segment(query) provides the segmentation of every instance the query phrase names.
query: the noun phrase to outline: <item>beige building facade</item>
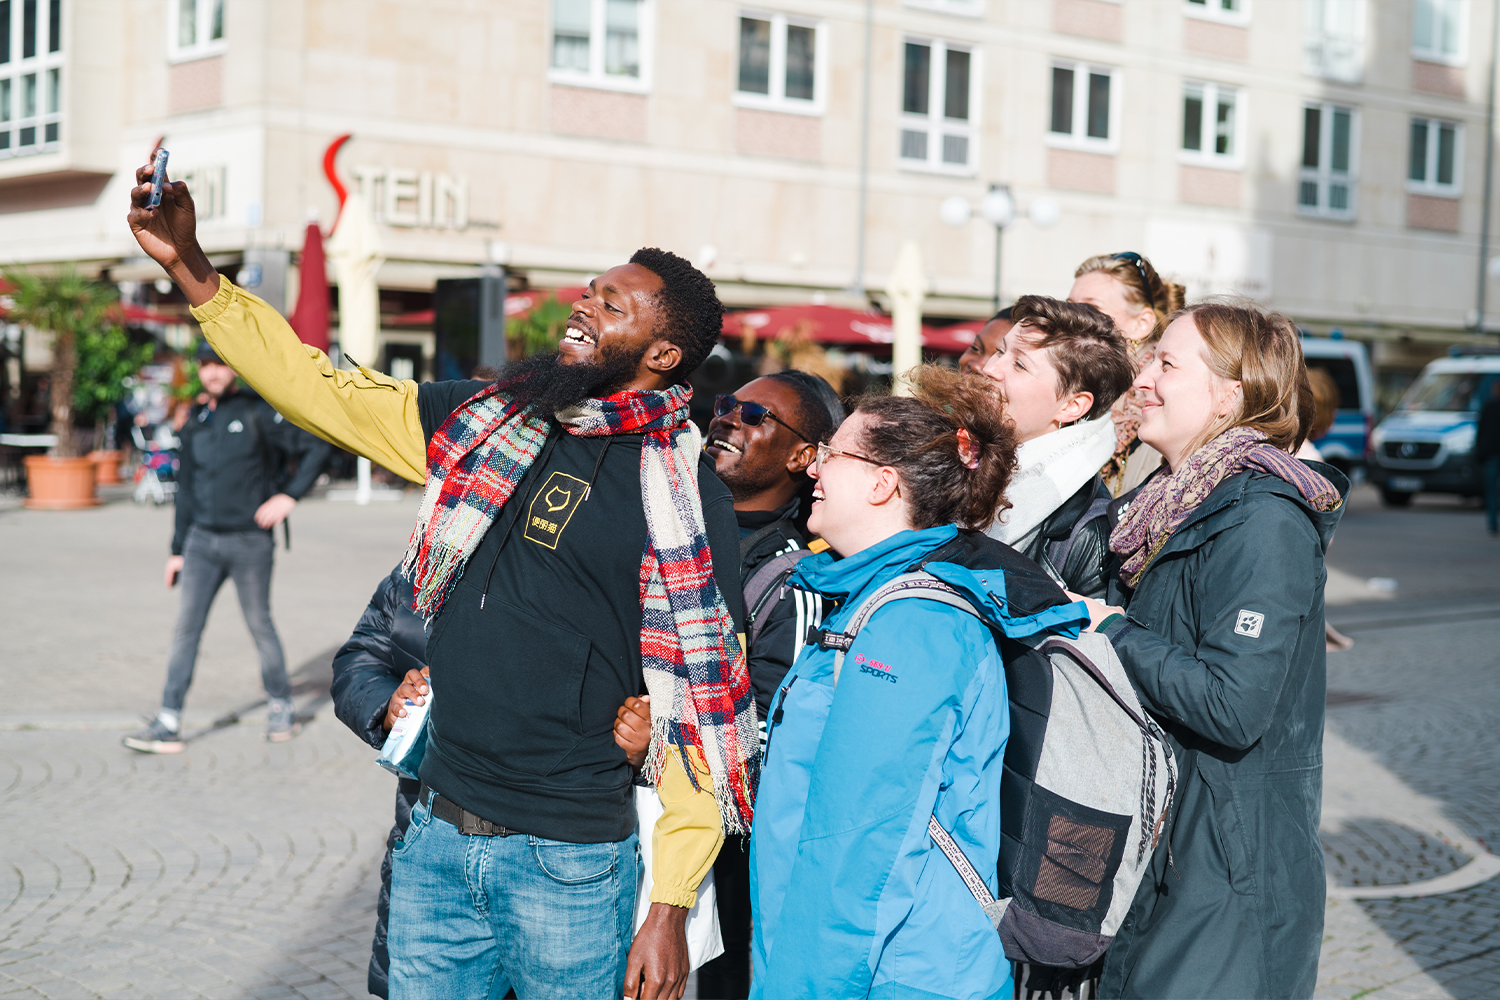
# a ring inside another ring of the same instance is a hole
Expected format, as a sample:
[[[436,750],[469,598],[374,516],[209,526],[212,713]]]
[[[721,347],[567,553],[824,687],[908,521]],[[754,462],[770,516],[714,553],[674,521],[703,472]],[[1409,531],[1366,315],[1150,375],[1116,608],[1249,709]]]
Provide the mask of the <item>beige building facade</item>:
[[[944,201],[978,205],[993,185],[1007,185],[1018,214],[1002,234],[1001,295],[1066,294],[1075,265],[1094,253],[1137,249],[1200,295],[1234,291],[1288,312],[1308,327],[1382,343],[1376,359],[1412,362],[1472,333],[1479,265],[1492,4],[1476,0],[617,0],[0,0],[0,262],[80,262],[119,281],[149,282],[161,273],[140,258],[123,220],[132,173],[160,139],[198,200],[203,243],[229,274],[244,260],[295,259],[309,217],[331,226],[340,203],[322,162],[331,142],[348,134],[333,164],[341,183],[364,194],[380,228],[382,312],[411,312],[438,279],[503,264],[516,285],[574,286],[645,244],[669,248],[705,267],[730,306],[878,301],[902,242],[916,241],[929,276],[929,318],[985,315],[995,283],[996,229],[980,215],[944,222]],[[424,330],[388,330],[390,339],[424,340]],[[295,266],[277,305],[294,302]]]

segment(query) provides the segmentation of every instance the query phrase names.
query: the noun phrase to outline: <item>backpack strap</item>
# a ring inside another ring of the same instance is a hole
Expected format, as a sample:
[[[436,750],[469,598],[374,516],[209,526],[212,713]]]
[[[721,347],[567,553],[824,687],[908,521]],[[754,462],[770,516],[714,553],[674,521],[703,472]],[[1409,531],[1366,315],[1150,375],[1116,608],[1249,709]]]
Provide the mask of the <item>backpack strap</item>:
[[[784,589],[786,582],[801,560],[815,554],[808,548],[799,548],[786,552],[778,553],[759,565],[744,586],[744,601],[746,609],[746,628],[750,646],[753,647],[765,625],[765,613],[779,600]]]
[[[818,645],[821,649],[836,649],[833,671],[835,689],[842,669],[844,657],[858,633],[870,619],[876,611],[891,601],[906,598],[921,598],[949,605],[985,620],[979,610],[956,590],[926,572],[902,574],[878,588],[862,601],[855,609],[843,631],[835,632],[825,629],[810,628],[805,643]]]
[[[982,878],[954,839],[934,816],[930,816],[928,824],[929,835],[953,866],[996,930],[1000,928],[1001,919],[1010,900],[997,901]]]
[[[740,540],[740,556],[742,563],[749,555],[763,540],[779,533],[786,537],[789,530],[795,534],[795,527],[789,519],[781,519],[759,529]]]

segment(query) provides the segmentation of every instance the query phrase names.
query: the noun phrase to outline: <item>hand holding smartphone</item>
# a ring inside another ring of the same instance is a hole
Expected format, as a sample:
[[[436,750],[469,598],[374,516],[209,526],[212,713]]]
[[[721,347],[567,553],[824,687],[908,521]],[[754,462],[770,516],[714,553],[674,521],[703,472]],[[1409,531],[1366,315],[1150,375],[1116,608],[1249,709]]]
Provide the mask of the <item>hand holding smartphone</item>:
[[[166,181],[166,170],[169,154],[165,148],[158,148],[155,152],[154,157],[152,181],[152,191],[147,206],[148,210],[158,208],[161,202],[163,186]]]

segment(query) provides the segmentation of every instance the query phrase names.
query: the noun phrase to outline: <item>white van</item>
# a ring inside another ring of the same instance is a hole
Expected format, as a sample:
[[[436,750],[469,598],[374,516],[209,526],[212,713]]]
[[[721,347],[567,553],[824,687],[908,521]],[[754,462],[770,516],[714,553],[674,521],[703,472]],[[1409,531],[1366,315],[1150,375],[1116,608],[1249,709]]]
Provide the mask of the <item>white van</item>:
[[[1374,380],[1367,350],[1362,343],[1336,338],[1304,338],[1301,343],[1308,368],[1321,368],[1331,376],[1338,390],[1340,399],[1334,423],[1325,436],[1313,442],[1326,460],[1358,482],[1364,474],[1369,437],[1375,422],[1375,401]]]
[[[1431,362],[1404,395],[1396,410],[1383,420],[1372,435],[1370,475],[1387,505],[1406,506],[1417,492],[1433,492],[1475,496],[1483,495],[1481,471],[1473,456],[1479,411],[1490,395],[1494,382],[1500,379],[1500,349],[1454,347],[1448,357]]]

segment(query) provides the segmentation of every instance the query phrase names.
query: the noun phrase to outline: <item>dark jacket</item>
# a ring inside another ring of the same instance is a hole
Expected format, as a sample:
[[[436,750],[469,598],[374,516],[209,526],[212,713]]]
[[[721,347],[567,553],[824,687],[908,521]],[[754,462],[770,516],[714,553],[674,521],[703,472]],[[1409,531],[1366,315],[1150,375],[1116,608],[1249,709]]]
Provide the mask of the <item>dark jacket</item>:
[[[760,623],[755,641],[749,643],[747,663],[762,729],[774,694],[802,647],[808,626],[821,622],[822,606],[818,595],[784,585],[777,594],[768,595],[769,602],[756,618]],[[779,553],[807,549],[807,541],[794,525],[799,501],[795,500],[776,511],[735,511],[741,537],[741,581],[747,584],[761,565]]]
[[[1500,398],[1490,397],[1481,408],[1477,423],[1474,451],[1474,458],[1481,461],[1490,458],[1500,457]]]
[[[300,500],[315,482],[332,451],[330,445],[284,420],[270,405],[250,390],[233,390],[222,397],[215,408],[196,407],[180,433],[181,442],[172,554],[181,555],[190,526],[221,532],[260,530],[253,520],[257,508],[274,494],[283,493]],[[295,474],[288,467],[294,462]]]
[[[402,577],[399,564],[379,585],[350,637],[334,658],[332,692],[335,715],[359,737],[378,750],[387,736],[383,724],[389,701],[409,669],[420,669],[424,664],[426,636],[422,621],[412,610],[412,584]],[[387,998],[389,957],[387,943],[392,846],[404,835],[420,787],[416,780],[398,779],[395,808],[395,822],[389,834],[381,870],[382,882],[377,904],[377,918],[367,976],[368,991],[378,997]]]
[[[1128,619],[1107,629],[1144,705],[1161,719],[1177,759],[1178,785],[1165,836],[1106,959],[1098,995],[1109,997],[1311,997],[1315,985],[1325,904],[1324,861],[1319,839],[1326,670],[1324,627],[1325,552],[1342,511],[1315,512],[1291,485],[1271,475],[1245,471],[1223,481],[1167,541],[1128,602]],[[1349,481],[1331,466],[1310,462],[1347,497]]]
[[[1021,552],[1039,565],[1054,581],[1067,590],[1085,597],[1104,598],[1107,587],[1106,565],[1111,559],[1108,543],[1111,527],[1107,508],[1114,498],[1099,475],[1095,475],[1046,519]]]
[[[436,696],[429,720],[429,741],[421,767],[421,779],[448,800],[490,821],[534,836],[575,843],[618,842],[636,830],[632,769],[612,734],[617,710],[626,697],[642,694],[640,568],[648,536],[641,491],[641,434],[577,437],[554,424],[539,454],[483,537],[429,628],[427,655]],[[738,633],[744,631],[737,530],[731,496],[705,455],[698,466],[699,501],[718,585]],[[428,439],[483,383],[424,383],[418,393],[419,414]]]

